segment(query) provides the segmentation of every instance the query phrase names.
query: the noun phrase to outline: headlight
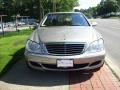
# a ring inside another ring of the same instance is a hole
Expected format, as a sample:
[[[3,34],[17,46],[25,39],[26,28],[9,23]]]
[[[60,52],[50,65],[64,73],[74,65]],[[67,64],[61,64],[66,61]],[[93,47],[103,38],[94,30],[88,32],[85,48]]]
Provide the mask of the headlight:
[[[104,49],[104,43],[103,39],[99,39],[91,43],[87,49],[87,51],[85,52],[89,53],[93,53],[101,51]]]
[[[28,39],[26,46],[26,48],[29,52],[42,54],[44,53],[43,50],[42,46],[39,44],[33,41],[29,40]]]

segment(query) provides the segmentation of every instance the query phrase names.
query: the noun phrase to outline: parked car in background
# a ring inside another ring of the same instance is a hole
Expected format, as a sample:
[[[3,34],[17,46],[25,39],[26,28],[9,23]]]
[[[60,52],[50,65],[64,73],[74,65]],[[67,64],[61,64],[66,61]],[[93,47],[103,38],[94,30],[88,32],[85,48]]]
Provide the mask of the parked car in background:
[[[27,25],[35,25],[36,23],[36,19],[28,18],[30,19],[21,19],[20,21],[25,23]]]
[[[19,26],[21,26],[25,25],[25,23],[21,21],[16,21],[18,22],[13,22],[15,23]]]
[[[7,22],[6,25],[8,27],[14,27],[15,26],[14,22]]]
[[[104,41],[102,37],[93,27],[94,26],[97,24],[95,23],[90,24],[90,23],[87,19],[82,13],[78,12],[57,12],[55,13],[50,13],[45,16],[41,22],[39,26],[30,36],[27,41],[25,50],[25,54],[28,67],[41,70],[41,69],[48,70],[67,71],[76,70],[86,70],[97,69],[101,67],[104,63],[105,52],[104,45]]]

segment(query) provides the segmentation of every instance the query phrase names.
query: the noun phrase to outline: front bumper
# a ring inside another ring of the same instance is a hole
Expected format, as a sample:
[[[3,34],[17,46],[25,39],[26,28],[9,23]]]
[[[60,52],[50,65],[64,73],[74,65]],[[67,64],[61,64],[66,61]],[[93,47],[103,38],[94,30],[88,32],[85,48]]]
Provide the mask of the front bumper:
[[[42,55],[30,53],[27,51],[25,51],[25,55],[27,60],[27,63],[30,67],[41,70],[41,69],[48,70],[63,71],[67,71],[80,70],[84,70],[95,69],[101,67],[103,65],[105,56],[105,52],[103,49],[103,51],[95,53],[88,53],[90,54],[85,53],[80,55],[70,56],[58,56],[46,55]],[[70,68],[57,68],[57,60],[60,59],[72,59],[74,63],[74,67]]]

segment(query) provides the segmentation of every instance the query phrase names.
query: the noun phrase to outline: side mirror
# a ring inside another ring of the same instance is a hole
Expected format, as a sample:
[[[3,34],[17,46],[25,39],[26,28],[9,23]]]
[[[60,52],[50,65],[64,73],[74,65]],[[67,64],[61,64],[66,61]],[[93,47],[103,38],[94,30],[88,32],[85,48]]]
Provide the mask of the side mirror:
[[[33,29],[36,30],[37,29],[39,25],[36,23],[36,25],[34,25]]]
[[[97,26],[97,23],[96,22],[92,22],[91,26],[92,25],[93,26]]]

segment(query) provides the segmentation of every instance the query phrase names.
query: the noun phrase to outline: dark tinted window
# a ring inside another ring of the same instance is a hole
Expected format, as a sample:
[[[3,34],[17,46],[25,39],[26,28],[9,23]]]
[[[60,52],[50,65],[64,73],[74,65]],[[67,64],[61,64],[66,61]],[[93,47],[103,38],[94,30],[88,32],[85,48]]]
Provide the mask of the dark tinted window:
[[[85,18],[82,14],[78,13],[60,13],[58,14],[48,14],[47,18],[44,24],[42,25],[47,26],[89,26],[89,25]]]

